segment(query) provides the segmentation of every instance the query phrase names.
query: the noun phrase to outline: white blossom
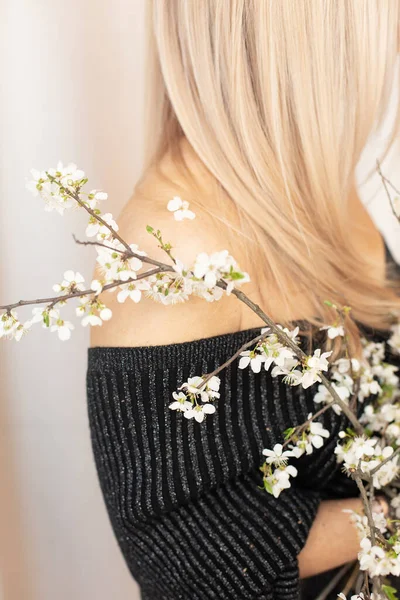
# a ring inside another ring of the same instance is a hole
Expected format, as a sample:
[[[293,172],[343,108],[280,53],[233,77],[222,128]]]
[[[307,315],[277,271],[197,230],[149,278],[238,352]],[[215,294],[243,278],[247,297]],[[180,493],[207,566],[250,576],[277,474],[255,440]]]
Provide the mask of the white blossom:
[[[94,291],[96,295],[98,295],[102,292],[103,288],[103,286],[101,282],[99,280],[95,279],[93,279],[90,288]]]
[[[81,323],[86,327],[87,325],[96,326],[102,326],[103,321],[107,321],[111,319],[112,315],[112,311],[107,307],[103,304],[97,300],[88,300],[82,299],[79,307],[77,307],[76,312],[78,316],[83,316]]]
[[[63,319],[58,319],[56,323],[50,327],[50,331],[52,332],[57,331],[59,339],[63,341],[70,339],[71,335],[71,330],[73,330],[74,326],[71,322],[62,320]]]
[[[336,382],[331,382],[331,384],[341,400],[347,404],[352,392],[352,387],[353,383],[351,379],[351,387],[349,386],[347,381],[342,383],[344,384],[339,386]],[[323,385],[318,385],[318,392],[315,394],[313,399],[315,403],[327,403],[332,402],[333,398],[329,390]],[[336,403],[332,407],[337,414],[341,414],[341,409]]]
[[[243,369],[249,366],[255,374],[260,372],[262,364],[267,371],[273,364],[275,366],[271,373],[274,377],[280,374],[287,375],[298,363],[293,350],[281,343],[276,333],[272,333],[259,341],[255,349],[243,351],[240,354],[241,357],[239,361],[238,368]],[[291,331],[284,329],[284,331],[296,344],[296,337],[299,331],[298,327]],[[270,328],[261,328],[261,334],[267,334]]]
[[[33,322],[29,321],[29,320],[23,323],[18,323],[14,330],[13,331],[13,337],[16,341],[20,341],[23,335],[25,335],[31,327],[32,323]]]
[[[127,281],[131,279],[136,279],[138,271],[142,268],[143,264],[142,260],[136,256],[125,258],[126,248],[116,239],[106,241],[107,246],[97,246],[96,249],[98,254],[96,261],[100,266],[105,282],[123,281]],[[132,252],[141,256],[145,256],[146,252],[140,250],[136,244],[129,245]]]
[[[99,222],[95,217],[91,216],[89,220],[89,223],[86,229],[86,233],[87,237],[92,237],[97,236],[98,241],[104,240],[110,236],[111,234],[110,228],[114,231],[117,232],[119,228],[113,217],[111,213],[107,213],[101,216],[102,219],[109,227]]]
[[[83,317],[81,322],[83,327],[89,325],[93,326],[101,326],[102,324],[102,319],[97,315],[93,314],[89,314],[84,317]]]
[[[194,219],[196,215],[189,208],[189,202],[182,200],[180,197],[176,196],[168,202],[167,207],[169,211],[173,212],[175,220],[180,221],[187,219]]]
[[[33,324],[38,322],[42,322],[43,327],[48,327],[52,325],[54,321],[57,321],[60,317],[60,313],[58,309],[53,308],[49,309],[48,307],[43,308],[41,307],[34,307],[32,310],[32,314],[31,323]]]
[[[385,344],[381,342],[375,342],[367,341],[366,339],[362,339],[363,345],[363,356],[365,360],[369,362],[372,366],[381,364],[384,360],[385,356]]]
[[[126,284],[120,285],[120,290],[118,293],[117,298],[118,302],[123,303],[129,297],[133,302],[137,303],[141,300],[142,296],[142,291],[150,289],[149,283],[144,280],[140,280],[136,282],[131,282]]]
[[[190,419],[194,418],[197,422],[201,423],[204,420],[205,414],[211,414],[215,412],[215,406],[211,404],[206,404],[194,406],[190,409],[183,412],[185,418]]]
[[[314,352],[313,356],[308,356],[306,360],[303,369],[303,374],[301,380],[301,384],[304,389],[308,388],[316,382],[321,380],[320,376],[322,371],[327,371],[329,366],[327,359],[332,353],[332,351],[326,352],[321,354],[321,350],[317,348]]]
[[[238,368],[243,369],[250,365],[251,368],[254,373],[260,373],[262,364],[265,360],[265,356],[261,355],[261,354],[254,351],[244,351],[240,353],[241,357],[239,361]]]
[[[191,287],[187,285],[187,280],[174,273],[158,273],[147,278],[148,287],[145,291],[145,296],[150,298],[155,301],[167,305],[175,304],[184,302],[188,300],[189,296],[192,291]]]
[[[79,272],[75,272],[71,270],[64,271],[64,277],[63,281],[59,284],[53,285],[53,290],[58,293],[61,292],[69,293],[75,291],[82,291],[85,289],[83,276]]]
[[[100,318],[104,321],[107,321],[111,319],[112,317],[112,310],[107,307],[105,307],[101,309],[99,314]]]
[[[381,466],[372,477],[373,484],[376,489],[380,489],[390,484],[395,479],[398,477],[400,470],[398,463],[398,458],[397,456],[392,460],[390,460]],[[390,457],[393,453],[393,448],[387,445],[382,451],[382,453],[378,460],[369,461],[371,463],[363,466],[363,470],[370,471],[374,468],[379,466],[380,462]]]
[[[202,279],[207,289],[215,288],[218,280],[222,279],[228,284],[225,292],[229,295],[235,286],[250,281],[248,274],[240,271],[234,259],[226,249],[209,255],[205,252],[200,253],[196,258],[193,270],[194,276],[198,279]]]
[[[291,487],[290,477],[295,477],[297,474],[297,470],[293,465],[288,465],[277,468],[268,475],[264,477],[264,486],[266,490],[270,493],[277,499],[283,490]]]
[[[328,325],[320,328],[320,330],[327,330],[327,334],[330,339],[334,339],[337,337],[344,337],[345,335],[345,331],[343,326],[341,325]]]
[[[342,512],[350,514],[350,520],[355,526],[357,530],[360,541],[365,537],[369,537],[371,534],[368,517],[364,514],[360,514],[350,509],[343,509]],[[379,530],[383,535],[388,529],[388,523],[383,511],[379,504],[377,510],[372,504],[372,508],[371,512],[375,528]]]
[[[322,423],[314,421],[313,420],[302,434],[299,439],[296,440],[296,444],[291,446],[291,450],[298,459],[304,452],[308,455],[313,452],[314,448],[318,449],[322,447],[324,443],[324,438],[328,438],[330,434],[328,430],[324,429]],[[312,414],[308,414],[308,419],[312,419]]]
[[[400,576],[400,562],[398,554],[391,551],[387,552],[380,545],[372,545],[371,541],[367,536],[360,541],[360,551],[358,555],[361,570],[366,570],[371,577],[385,576],[389,575]]]
[[[189,380],[182,384],[179,389],[183,389],[189,395],[193,398],[199,396],[204,403],[209,402],[209,401],[220,397],[219,389],[220,385],[220,379],[216,376],[212,376],[209,380],[205,382],[204,377],[195,376],[187,379]]]
[[[182,392],[176,393],[178,392],[173,392],[173,398],[176,400],[170,404],[169,407],[172,410],[176,410],[181,411],[183,412],[192,408],[192,403],[187,400],[187,396]]]
[[[225,269],[229,254],[227,250],[219,252],[216,252],[210,255],[205,252],[199,254],[196,259],[194,267],[194,273],[195,277],[200,279],[204,278],[204,282],[208,288],[214,288],[220,276],[220,271]]]
[[[367,599],[362,591],[359,593],[351,596],[349,600],[387,600],[387,599],[386,595],[385,598],[380,594],[374,593],[370,593]],[[338,598],[342,600],[347,600],[346,595],[342,592],[338,594]]]
[[[275,444],[273,450],[267,449],[263,449],[262,454],[267,457],[265,461],[269,464],[274,464],[275,466],[279,466],[286,465],[289,458],[294,456],[293,451],[289,450],[283,451],[283,444]]]
[[[89,207],[93,210],[98,206],[98,202],[104,201],[108,199],[108,194],[105,192],[96,190],[92,190],[88,193],[86,201]]]
[[[11,311],[0,314],[0,339],[4,337],[10,339],[14,338],[14,333],[17,328],[20,324],[15,310],[11,310]]]
[[[193,294],[204,299],[209,302],[217,301],[221,299],[224,294],[224,290],[220,287],[209,288],[205,285],[204,281],[198,281],[192,280],[192,288]]]
[[[363,434],[349,439],[345,437],[346,441],[342,445],[338,442],[334,452],[337,456],[338,462],[343,462],[346,469],[353,470],[359,467],[361,460],[367,460],[375,454],[375,446],[378,440],[377,438],[367,438]]]
[[[75,192],[75,188],[84,176],[84,172],[77,169],[76,165],[72,163],[64,167],[60,161],[56,169],[51,168],[46,171],[31,170],[31,174],[33,179],[26,184],[26,188],[35,196],[40,195],[45,202],[45,210],[50,211],[56,210],[62,216],[65,210],[77,205],[75,200],[65,191]],[[62,191],[62,186],[66,190]]]

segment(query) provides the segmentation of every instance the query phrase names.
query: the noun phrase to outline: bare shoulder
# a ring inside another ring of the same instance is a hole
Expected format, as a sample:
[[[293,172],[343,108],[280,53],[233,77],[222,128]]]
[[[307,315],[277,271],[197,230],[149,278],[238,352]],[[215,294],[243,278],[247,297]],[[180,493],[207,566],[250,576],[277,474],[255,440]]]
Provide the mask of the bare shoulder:
[[[232,251],[227,245],[221,226],[209,212],[190,198],[190,190],[183,196],[183,188],[154,174],[148,177],[125,206],[118,219],[119,232],[123,239],[130,244],[134,243],[150,257],[165,263],[171,264],[169,257],[158,245],[157,241],[147,230],[148,225],[161,232],[163,241],[171,243],[173,256],[180,259],[187,266],[191,265],[200,252],[210,253],[226,249]],[[112,319],[99,327],[91,327],[91,346],[141,346],[160,345],[183,342],[240,330],[241,314],[238,306],[239,302],[233,295],[223,297],[218,301],[210,302],[195,296],[190,296],[188,301],[178,304],[164,305],[142,295],[142,299],[137,304],[128,298],[123,304],[118,302],[116,293],[104,292],[100,298],[113,311]],[[177,221],[167,207],[168,201],[175,196],[179,196],[190,201],[190,209],[196,213],[196,219]],[[145,264],[140,273],[153,266]],[[100,274],[95,271],[95,278]]]

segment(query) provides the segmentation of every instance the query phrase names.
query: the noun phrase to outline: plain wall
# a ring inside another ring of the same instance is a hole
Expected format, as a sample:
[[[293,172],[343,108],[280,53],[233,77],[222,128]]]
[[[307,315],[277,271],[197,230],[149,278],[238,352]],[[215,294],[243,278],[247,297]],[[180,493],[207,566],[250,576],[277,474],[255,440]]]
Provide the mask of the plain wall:
[[[109,210],[115,215],[130,195],[140,170],[142,146],[144,0],[3,0],[0,10],[0,60],[2,89],[0,99],[0,303],[47,295],[66,269],[78,270],[90,281],[95,252],[75,245],[71,233],[82,237],[87,219],[81,211],[61,216],[45,212],[40,199],[32,197],[24,188],[31,167],[48,168],[59,160],[75,162],[88,173],[92,185],[110,193]],[[5,600],[136,600],[138,593],[116,545],[100,493],[91,452],[86,410],[85,387],[86,353],[88,333],[74,317],[76,328],[70,341],[62,344],[56,336],[38,326],[20,342],[0,341],[0,378],[1,384],[0,425],[0,537],[1,591]],[[390,246],[400,259],[399,226],[382,191],[371,201],[379,182],[376,177],[361,192],[379,227],[386,233]],[[362,171],[375,160],[376,140],[366,153]],[[387,171],[400,185],[398,160],[388,163]]]
[[[86,171],[93,187],[102,188],[110,193],[109,208],[114,215],[129,197],[140,170],[142,146],[144,0],[68,0],[2,0],[0,12],[1,109],[0,116],[0,199],[1,237],[0,303],[52,294],[52,284],[61,281],[65,269],[78,270],[90,281],[95,257],[94,249],[77,246],[71,237],[74,231],[82,240],[87,219],[81,210],[64,216],[44,211],[43,203],[24,189],[32,167],[40,169],[73,161]],[[137,589],[117,548],[100,493],[91,452],[85,401],[86,351],[89,331],[83,328],[73,316],[76,328],[70,341],[62,344],[56,336],[38,326],[19,344],[1,340],[0,471],[1,490],[0,543],[3,594],[5,600],[100,600],[138,598]]]

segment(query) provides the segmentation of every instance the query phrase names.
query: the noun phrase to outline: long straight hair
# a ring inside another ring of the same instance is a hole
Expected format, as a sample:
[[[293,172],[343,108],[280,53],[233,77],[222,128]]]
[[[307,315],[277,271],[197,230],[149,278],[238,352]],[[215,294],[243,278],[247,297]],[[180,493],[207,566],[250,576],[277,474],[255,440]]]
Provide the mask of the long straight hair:
[[[292,289],[305,290],[313,309],[308,321],[318,324],[332,322],[333,313],[323,300],[351,306],[354,321],[383,329],[388,328],[391,314],[399,312],[400,304],[393,282],[376,278],[370,258],[361,254],[353,239],[349,225],[349,197],[354,181],[355,168],[369,135],[378,127],[385,116],[392,88],[398,81],[399,0],[149,0],[148,123],[148,164],[157,164],[167,152],[184,164],[180,146],[184,137],[240,217],[241,229],[230,232],[247,247],[249,257],[260,265],[258,281],[268,310],[268,288],[277,290],[284,306],[293,308]],[[399,132],[400,108],[388,147]],[[354,323],[350,332],[354,342],[360,337]]]

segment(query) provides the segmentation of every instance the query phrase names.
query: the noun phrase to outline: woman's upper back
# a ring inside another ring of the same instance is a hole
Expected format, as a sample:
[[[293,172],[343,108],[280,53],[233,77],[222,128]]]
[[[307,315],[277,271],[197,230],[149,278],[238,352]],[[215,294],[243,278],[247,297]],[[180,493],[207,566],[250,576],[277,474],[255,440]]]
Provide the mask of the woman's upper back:
[[[264,266],[253,261],[251,244],[237,245],[231,231],[240,230],[240,219],[228,197],[218,192],[215,181],[188,146],[184,143],[183,152],[192,177],[192,181],[181,171],[171,157],[165,157],[159,166],[148,171],[123,209],[118,219],[119,233],[126,242],[136,244],[152,258],[170,264],[171,260],[159,246],[157,240],[145,230],[147,225],[160,230],[164,241],[172,244],[172,255],[180,259],[187,266],[192,265],[199,252],[211,253],[227,249],[243,270],[249,273],[251,281],[243,286],[243,291],[254,301],[262,305],[267,295],[269,305],[274,307],[272,316],[276,321],[305,319],[313,314],[306,290],[296,288],[295,281],[292,292],[293,304],[289,307],[282,306],[277,289],[260,290],[256,278]],[[219,301],[211,303],[192,295],[187,302],[166,306],[142,295],[140,303],[135,303],[128,299],[122,304],[118,302],[116,293],[103,293],[102,300],[113,311],[113,318],[102,326],[92,328],[91,346],[148,346],[160,344],[176,343],[263,326],[262,320],[234,296],[223,296]],[[375,258],[378,270],[384,275],[385,258],[382,239],[354,190],[352,201],[354,220],[349,226],[349,234],[359,239],[360,252],[369,254]],[[177,195],[190,202],[190,208],[197,214],[194,220],[177,221],[167,207],[168,201]],[[220,214],[224,214],[228,224],[220,220]],[[142,272],[152,265],[144,265]],[[96,270],[95,277],[101,274]]]
[[[145,230],[148,225],[160,230],[164,241],[172,243],[172,256],[179,258],[187,266],[191,265],[200,252],[213,253],[227,248],[243,268],[234,248],[230,248],[224,227],[202,207],[208,203],[208,199],[196,197],[190,184],[184,181],[172,162],[165,160],[161,166],[163,170],[153,169],[142,179],[133,196],[124,207],[118,219],[119,233],[126,242],[136,244],[152,258],[171,265],[171,260],[159,246],[157,240]],[[113,311],[113,318],[101,327],[92,328],[91,346],[143,346],[185,341],[240,330],[242,326],[242,310],[236,297],[225,296],[217,302],[208,302],[192,295],[187,302],[165,306],[143,295],[141,301],[136,304],[128,299],[122,304],[117,301],[117,293],[103,293],[102,300]],[[190,202],[190,208],[196,215],[194,220],[177,221],[167,207],[168,201],[177,195]],[[256,320],[255,326],[263,324],[260,320]],[[101,276],[97,268],[94,277]],[[142,272],[152,265],[144,265]],[[213,209],[211,200],[208,205]]]

